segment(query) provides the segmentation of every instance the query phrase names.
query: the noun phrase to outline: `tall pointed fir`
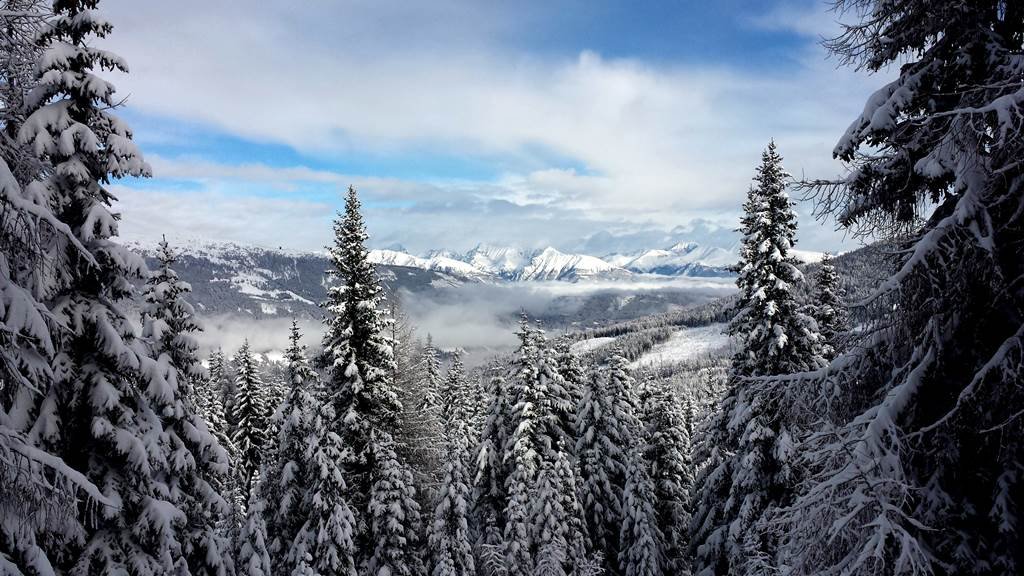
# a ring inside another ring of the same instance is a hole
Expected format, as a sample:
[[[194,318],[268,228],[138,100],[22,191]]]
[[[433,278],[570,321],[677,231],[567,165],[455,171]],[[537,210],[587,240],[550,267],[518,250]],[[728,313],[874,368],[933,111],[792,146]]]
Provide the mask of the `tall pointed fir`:
[[[546,466],[555,466],[560,459],[570,453],[567,416],[571,411],[572,403],[565,388],[565,383],[557,371],[555,358],[542,332],[529,326],[528,320],[524,314],[518,334],[520,345],[513,363],[513,377],[509,390],[512,401],[510,436],[507,440],[504,459],[509,469],[505,484],[507,497],[504,519],[506,568],[510,574],[526,574],[535,568],[537,546],[536,535],[543,529],[537,524],[544,521],[534,513],[536,504],[534,496],[540,471]],[[548,492],[549,497],[576,497],[564,493]],[[567,554],[568,570],[576,559]]]
[[[787,387],[752,377],[807,371],[821,367],[825,361],[818,355],[820,338],[814,330],[814,322],[799,310],[793,289],[803,278],[791,253],[796,230],[796,217],[786,190],[788,176],[773,141],[764,152],[744,209],[738,279],[739,300],[728,332],[736,338],[737,348],[732,361],[729,391],[703,436],[697,458],[703,463],[692,526],[692,546],[696,552],[695,571],[703,575],[730,573],[756,574],[773,570],[778,542],[766,520],[773,509],[791,503],[795,483],[793,446],[795,435],[792,399],[795,393]]]
[[[433,519],[428,528],[427,542],[430,558],[430,575],[435,576],[473,576],[477,573],[473,551],[473,544],[469,521],[470,489],[470,437],[467,422],[457,419],[446,422],[443,428],[444,442],[441,455],[443,474],[433,510]]]
[[[822,393],[808,409],[833,426],[834,434],[815,436],[806,451],[811,473],[786,532],[793,537],[786,551],[794,573],[984,575],[1024,572],[1021,520],[1024,391],[1020,385],[1024,368],[1024,259],[1020,258],[1024,239],[1024,126],[1021,122],[1024,10],[1020,2],[841,1],[835,8],[853,20],[829,47],[840,60],[868,71],[891,70],[898,75],[872,95],[832,152],[851,169],[837,181],[816,183],[819,204],[852,231],[901,241],[898,269],[862,304],[879,319],[857,334],[858,340],[808,387]]]
[[[359,526],[356,538],[356,550],[365,555],[356,565],[365,566],[376,548],[376,542],[371,539],[373,514],[370,510],[370,499],[377,475],[391,473],[375,467],[390,462],[387,458],[375,460],[374,451],[386,452],[393,433],[399,428],[402,409],[394,384],[393,344],[387,336],[390,319],[382,312],[382,291],[365,245],[367,235],[356,190],[350,186],[346,199],[345,210],[335,222],[335,244],[330,249],[331,268],[329,273],[336,283],[328,290],[326,330],[324,337],[324,350],[329,363],[325,386],[331,396],[337,419],[335,429],[348,450],[344,467],[350,502]],[[404,470],[408,466],[398,459],[395,464]],[[382,443],[376,446],[370,440],[377,439]]]
[[[149,175],[149,169],[131,139],[130,129],[109,111],[114,107],[113,86],[94,73],[97,68],[126,70],[124,62],[114,54],[94,47],[94,39],[106,36],[113,27],[95,14],[96,0],[55,2],[54,16],[36,38],[41,52],[37,64],[37,84],[25,99],[26,118],[17,136],[48,169],[36,174],[24,191],[34,204],[47,206],[58,221],[58,234],[47,239],[47,252],[55,257],[55,265],[47,268],[47,285],[39,293],[57,322],[66,328],[55,343],[52,385],[38,395],[30,434],[37,446],[59,457],[102,491],[105,503],[99,507],[80,500],[75,511],[81,523],[73,538],[46,542],[34,556],[33,566],[87,574],[134,572],[168,573],[182,560],[181,529],[186,520],[156,477],[168,468],[166,445],[161,445],[162,423],[154,398],[173,398],[173,388],[134,333],[120,305],[134,292],[130,279],[142,276],[144,263],[110,239],[117,234],[116,218],[109,209],[114,199],[106,187],[112,178]]]
[[[637,439],[639,424],[635,414],[634,381],[627,368],[627,360],[616,350],[609,359],[607,366],[595,370],[587,381],[575,420],[576,432],[576,455],[580,471],[579,493],[591,552],[603,552],[608,572],[618,575],[619,535],[624,513],[622,501],[628,463],[628,451]]]
[[[443,379],[439,360],[437,350],[434,345],[432,337],[429,333],[424,347],[425,369],[425,375],[424,392],[421,405],[421,409],[428,411],[433,411],[438,412],[442,403],[441,390]]]
[[[217,397],[223,413],[223,433],[229,437],[233,434],[235,422],[233,414],[234,403],[237,395],[237,384],[232,364],[224,354],[222,350],[219,348],[210,355],[208,362],[210,379],[208,392],[212,395],[209,404],[214,407],[213,395]]]
[[[811,306],[810,314],[815,319],[821,339],[820,346],[820,355],[826,360],[833,360],[840,346],[840,339],[848,329],[845,306],[841,300],[839,276],[835,268],[832,256],[825,252],[815,275],[815,285],[813,302]]]
[[[264,387],[248,342],[246,339],[234,358],[237,367],[236,382],[236,394],[233,411],[235,418],[235,423],[232,439],[237,456],[235,466],[240,485],[239,496],[243,502],[249,503],[263,460],[263,453],[267,443],[268,412],[265,400]]]
[[[237,572],[238,576],[273,576],[270,556],[266,545],[267,537],[267,529],[264,519],[265,502],[255,495],[247,503],[247,510],[240,530],[238,546],[238,563]]]
[[[388,432],[376,431],[370,437],[370,446],[372,462],[370,499],[368,507],[369,539],[373,546],[373,552],[367,561],[366,573],[376,576],[423,576],[426,572],[420,549],[421,518],[411,471],[399,458],[394,440]]]
[[[654,492],[657,526],[663,538],[664,571],[669,574],[687,574],[689,570],[687,532],[690,519],[690,493],[693,487],[693,469],[690,435],[682,405],[674,393],[666,387],[645,378],[638,386],[639,412],[643,427],[643,455],[647,462]]]
[[[229,473],[228,455],[196,410],[194,401],[195,387],[205,381],[207,375],[198,360],[198,344],[193,335],[201,330],[194,317],[194,309],[184,298],[191,290],[190,285],[180,280],[172,266],[177,259],[165,238],[160,242],[157,252],[158,267],[147,280],[143,297],[142,336],[148,343],[152,354],[169,385],[169,394],[158,395],[151,399],[160,407],[168,453],[167,467],[160,479],[165,486],[171,499],[185,515],[184,538],[182,544],[186,565],[177,569],[193,574],[225,575],[231,572],[230,556],[231,544],[224,536],[222,526],[232,510],[220,491],[227,486],[225,479]]]
[[[440,421],[445,424],[454,423],[463,423],[466,427],[465,434],[469,435],[470,423],[475,416],[475,400],[468,385],[460,351],[456,350],[452,356],[452,362],[447,371],[440,387]]]
[[[665,571],[663,534],[659,527],[655,486],[648,472],[648,463],[643,453],[643,446],[638,445],[631,447],[627,455],[628,462],[622,501],[623,516],[620,533],[619,560],[620,573],[624,576],[661,576]],[[668,572],[673,575],[681,572]]]
[[[573,409],[572,417],[574,417],[575,409],[582,398],[586,375],[578,355],[571,351],[572,342],[569,338],[563,337],[556,340],[555,349],[558,371],[565,383],[566,389],[572,401]]]
[[[264,503],[264,515],[268,538],[267,547],[276,573],[292,573],[303,559],[293,548],[296,537],[310,513],[310,496],[314,479],[310,464],[306,458],[308,443],[319,441],[320,437],[313,428],[319,405],[313,393],[317,383],[315,374],[307,363],[305,346],[301,344],[301,334],[297,322],[293,319],[289,335],[289,346],[285,353],[290,391],[273,415],[271,428],[277,431],[276,436],[269,440],[259,485],[259,497]]]
[[[503,574],[504,570],[504,534],[507,499],[506,481],[509,475],[510,462],[505,460],[505,448],[511,435],[512,417],[512,407],[507,380],[503,375],[504,366],[492,366],[485,372],[490,373],[487,398],[489,402],[473,465],[472,527],[474,531],[474,550],[478,572],[485,575]]]

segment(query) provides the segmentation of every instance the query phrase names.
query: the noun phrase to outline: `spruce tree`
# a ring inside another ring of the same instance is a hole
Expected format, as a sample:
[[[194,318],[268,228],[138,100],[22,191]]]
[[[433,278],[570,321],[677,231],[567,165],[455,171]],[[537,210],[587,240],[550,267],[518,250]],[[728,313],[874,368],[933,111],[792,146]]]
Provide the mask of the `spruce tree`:
[[[628,463],[622,503],[623,515],[620,534],[619,559],[620,573],[624,576],[661,576],[664,572],[663,534],[659,528],[657,520],[655,487],[647,469],[649,464],[645,458],[641,446],[636,446],[630,450],[627,457]]]
[[[781,506],[791,503],[796,483],[794,445],[798,433],[793,400],[800,391],[756,377],[814,370],[825,363],[818,354],[820,338],[811,319],[799,310],[793,288],[803,277],[791,252],[796,230],[796,217],[786,190],[788,176],[773,142],[766,149],[744,207],[739,273],[736,283],[740,293],[728,333],[736,337],[737,348],[732,361],[729,390],[703,437],[698,457],[702,467],[693,520],[691,546],[696,552],[695,570],[702,575],[738,572],[753,574],[772,570],[777,550],[777,539],[766,519]]]
[[[367,562],[368,573],[377,576],[421,576],[426,573],[419,551],[419,535],[421,528],[421,519],[411,472],[399,458],[392,437],[386,432],[375,431],[370,437],[370,447],[373,466],[371,474],[371,490],[368,511],[370,527],[369,540],[373,546],[373,553]]]
[[[324,337],[324,351],[329,365],[325,383],[336,415],[335,430],[347,449],[344,465],[350,504],[363,530],[356,536],[356,549],[363,554],[372,554],[376,545],[370,539],[369,497],[372,487],[375,462],[372,456],[370,439],[375,433],[382,438],[399,429],[402,409],[394,384],[394,363],[392,343],[388,337],[389,320],[381,310],[382,292],[365,244],[367,236],[356,191],[350,186],[346,200],[345,210],[335,222],[335,244],[330,249],[331,268],[329,273],[336,283],[328,289],[326,331]],[[364,565],[369,557],[363,557],[357,564]]]
[[[469,463],[470,454],[468,433],[464,422],[454,422],[445,428],[445,442],[441,456],[444,471],[434,508],[433,520],[428,529],[428,545],[431,561],[430,575],[435,576],[473,576],[477,573],[473,551],[473,545],[469,523],[470,488]]]
[[[289,346],[285,353],[291,389],[280,407],[275,411],[271,428],[278,431],[268,444],[258,496],[265,502],[265,519],[269,539],[267,547],[277,573],[290,573],[297,568],[301,560],[291,547],[310,513],[310,495],[314,480],[310,462],[306,459],[307,445],[320,439],[313,429],[319,404],[312,392],[316,386],[316,375],[307,363],[305,346],[301,344],[301,334],[297,322],[293,319],[289,336]]]
[[[238,576],[273,576],[271,561],[266,545],[267,537],[267,530],[263,516],[265,503],[255,495],[247,504],[247,511],[239,534],[238,551]]]
[[[424,348],[425,368],[425,375],[424,392],[421,405],[421,409],[428,411],[439,412],[443,400],[441,395],[442,381],[441,368],[436,349],[433,344],[432,336],[428,334],[426,343]]]
[[[233,410],[236,422],[232,439],[237,454],[236,471],[240,480],[240,496],[245,503],[250,500],[263,458],[263,452],[267,443],[268,418],[263,386],[247,339],[234,358],[237,366],[236,385],[237,391]]]
[[[690,520],[690,492],[693,487],[693,466],[691,454],[690,437],[683,408],[673,392],[662,385],[645,378],[638,387],[638,395],[644,438],[643,455],[646,459],[654,489],[655,509],[658,529],[663,536],[663,549],[664,571],[670,574],[686,574],[689,570],[687,532]]]
[[[835,357],[840,344],[840,337],[848,330],[846,313],[844,305],[841,300],[839,277],[830,254],[826,253],[822,258],[815,276],[815,286],[813,303],[810,312],[817,324],[817,329],[821,338],[819,354],[826,360],[831,360]]]
[[[527,574],[533,569],[537,544],[535,537],[542,529],[536,525],[542,521],[533,512],[535,505],[533,494],[537,487],[538,475],[544,466],[554,466],[558,459],[569,452],[565,414],[571,411],[571,402],[565,389],[565,384],[556,369],[555,359],[542,332],[530,327],[524,314],[518,334],[520,343],[513,366],[514,376],[509,390],[513,404],[511,414],[511,434],[507,440],[504,459],[508,466],[508,474],[505,487],[507,496],[504,526],[507,568],[511,574]],[[544,496],[558,499],[563,492],[553,490]],[[562,503],[544,502],[552,506]]]
[[[220,533],[220,526],[232,511],[220,491],[229,472],[228,456],[197,412],[194,402],[195,386],[205,380],[207,376],[197,357],[198,345],[193,335],[201,329],[194,317],[193,307],[184,299],[192,288],[179,279],[172,266],[177,259],[165,239],[160,242],[157,254],[158,268],[147,280],[144,295],[142,336],[149,344],[151,353],[169,385],[170,394],[153,398],[162,416],[167,455],[167,468],[160,480],[167,486],[171,499],[184,514],[186,521],[182,546],[187,567],[178,567],[195,575],[205,574],[220,575],[230,573],[230,542]]]
[[[803,451],[811,471],[785,532],[790,538],[785,557],[796,573],[987,575],[1019,573],[1024,569],[1020,522],[1022,440],[1024,311],[1021,205],[1024,194],[1024,129],[1020,121],[1021,55],[1024,50],[1024,12],[1019,2],[837,1],[836,9],[853,20],[828,47],[840,60],[871,72],[891,69],[895,77],[871,96],[832,152],[851,169],[837,181],[813,183],[820,205],[851,231],[899,242],[897,269],[862,305],[877,318],[856,335],[855,345],[804,385],[819,393],[807,405],[812,417],[825,420],[830,433],[813,436]]]
[[[39,293],[56,324],[62,327],[51,362],[54,382],[40,393],[30,410],[32,443],[81,473],[83,480],[103,490],[102,507],[81,499],[74,508],[80,524],[73,537],[48,540],[34,556],[33,565],[86,574],[118,573],[130,569],[140,572],[167,573],[182,559],[181,529],[186,520],[156,477],[168,469],[166,446],[161,445],[162,423],[155,398],[173,398],[173,388],[137,337],[120,305],[134,293],[131,279],[143,276],[144,264],[110,238],[117,236],[117,219],[110,209],[114,199],[106,186],[114,178],[149,175],[149,168],[131,139],[131,130],[110,111],[115,105],[113,86],[95,74],[97,68],[126,70],[125,62],[115,55],[93,46],[95,38],[106,36],[113,27],[95,15],[96,0],[55,2],[54,15],[36,37],[39,52],[36,85],[24,100],[26,117],[18,132],[18,140],[44,166],[23,189],[34,205],[46,205],[56,225],[48,251],[56,265],[46,267],[46,288]]]
[[[623,518],[623,491],[625,486],[628,450],[636,440],[639,427],[635,412],[635,400],[632,389],[634,381],[628,372],[626,359],[616,349],[603,370],[596,370],[587,381],[575,420],[577,441],[576,452],[580,470],[580,501],[585,518],[589,549],[594,552],[603,552],[611,572],[615,571],[619,554],[619,534]]]
[[[465,434],[470,435],[470,424],[475,416],[475,407],[476,399],[471,393],[466,377],[460,353],[457,349],[452,356],[452,362],[440,387],[440,415],[442,426],[458,422],[466,425],[462,429]]]
[[[294,566],[292,574],[332,576],[353,576],[357,574],[355,541],[356,519],[347,499],[348,492],[342,465],[349,457],[340,437],[332,430],[336,417],[331,404],[323,402],[311,417],[309,437],[302,455],[309,474],[309,489],[303,504],[308,507],[304,522],[296,535],[286,558],[289,565]]]
[[[507,483],[510,463],[505,458],[505,448],[511,435],[512,417],[511,399],[506,378],[500,375],[501,368],[497,367],[488,370],[495,375],[489,378],[488,408],[474,462],[473,489],[472,504],[473,508],[474,548],[479,571],[488,574],[503,571],[505,514],[508,502]]]

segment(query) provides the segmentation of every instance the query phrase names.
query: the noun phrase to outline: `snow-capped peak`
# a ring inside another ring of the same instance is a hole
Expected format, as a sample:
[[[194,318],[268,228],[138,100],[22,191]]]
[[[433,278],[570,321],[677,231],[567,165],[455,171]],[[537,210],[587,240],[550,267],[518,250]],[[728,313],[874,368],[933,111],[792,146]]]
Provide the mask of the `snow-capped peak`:
[[[592,256],[577,254],[565,254],[552,247],[548,247],[538,253],[531,259],[530,264],[523,269],[518,278],[524,280],[567,280],[572,281],[597,277],[623,277],[629,275],[628,271]]]

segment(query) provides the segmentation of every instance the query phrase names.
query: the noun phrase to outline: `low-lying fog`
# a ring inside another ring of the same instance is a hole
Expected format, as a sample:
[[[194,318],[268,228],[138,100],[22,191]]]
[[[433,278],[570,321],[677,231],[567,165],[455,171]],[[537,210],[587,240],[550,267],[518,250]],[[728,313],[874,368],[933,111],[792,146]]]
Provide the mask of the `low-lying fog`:
[[[521,313],[525,312],[552,334],[603,325],[698,304],[729,294],[735,289],[732,278],[673,278],[643,280],[631,282],[526,282],[495,284],[467,284],[426,293],[399,292],[402,309],[415,325],[420,336],[431,335],[438,347],[445,349],[459,348],[465,351],[464,359],[469,365],[478,364],[490,357],[513,349],[516,343],[515,330]],[[276,356],[286,347],[290,318],[272,318],[256,319],[222,315],[204,318],[205,331],[199,339],[205,350],[219,347],[232,354],[247,337],[254,351]],[[307,345],[314,349],[319,343],[323,328],[316,320],[300,321]]]

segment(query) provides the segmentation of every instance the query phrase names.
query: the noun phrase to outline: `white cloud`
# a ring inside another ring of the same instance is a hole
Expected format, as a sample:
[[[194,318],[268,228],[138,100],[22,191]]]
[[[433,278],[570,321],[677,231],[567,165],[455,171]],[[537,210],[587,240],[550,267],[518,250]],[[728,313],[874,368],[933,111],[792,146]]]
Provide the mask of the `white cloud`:
[[[510,49],[496,41],[535,21],[537,13],[516,14],[498,4],[447,2],[432,6],[394,2],[309,2],[296,12],[293,3],[267,2],[257,10],[247,3],[188,0],[147,4],[144,11],[128,0],[109,0],[103,5],[116,29],[104,44],[128,57],[133,73],[119,82],[136,110],[210,125],[243,138],[285,144],[310,155],[341,155],[353,150],[383,154],[430,152],[499,157],[512,168],[496,182],[414,182],[362,179],[301,167],[278,169],[250,163],[227,167],[199,159],[156,159],[157,174],[200,180],[215,192],[224,180],[262,181],[287,191],[298,181],[333,186],[364,182],[377,195],[423,200],[435,209],[446,197],[453,208],[509,208],[501,213],[527,212],[534,221],[542,216],[527,206],[549,206],[551,219],[570,213],[573,219],[670,227],[696,216],[720,217],[738,210],[763,145],[774,136],[794,174],[833,175],[840,167],[829,158],[832,145],[861,105],[873,82],[836,69],[815,48],[800,65],[761,71],[737,68],[659,65],[626,59],[609,59],[587,50],[574,58],[542,57]],[[806,12],[784,6],[764,18],[762,24],[808,30],[817,25],[821,11]],[[455,227],[448,235],[469,236],[485,226],[469,213],[431,214]],[[395,211],[395,229],[421,225],[419,221],[401,220],[422,210]],[[513,220],[506,227],[514,234],[535,229]],[[566,158],[586,171],[570,170],[550,157]]]

